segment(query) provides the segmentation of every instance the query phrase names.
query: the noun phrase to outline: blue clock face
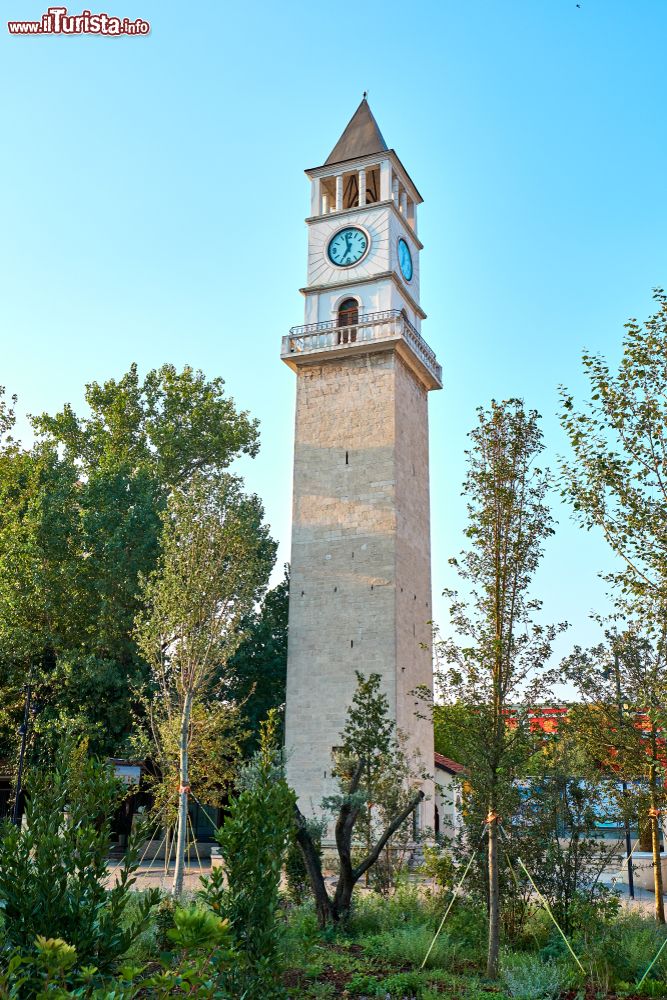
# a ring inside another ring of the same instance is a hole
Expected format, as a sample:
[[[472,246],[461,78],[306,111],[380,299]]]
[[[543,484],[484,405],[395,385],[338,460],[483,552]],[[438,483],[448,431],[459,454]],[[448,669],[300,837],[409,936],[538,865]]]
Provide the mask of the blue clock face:
[[[359,262],[365,255],[369,247],[369,240],[365,232],[356,227],[346,227],[334,235],[328,244],[328,257],[333,264],[339,267],[349,267]]]
[[[406,281],[410,281],[413,276],[413,265],[412,258],[409,247],[403,238],[399,238],[398,243],[398,256],[400,269]]]

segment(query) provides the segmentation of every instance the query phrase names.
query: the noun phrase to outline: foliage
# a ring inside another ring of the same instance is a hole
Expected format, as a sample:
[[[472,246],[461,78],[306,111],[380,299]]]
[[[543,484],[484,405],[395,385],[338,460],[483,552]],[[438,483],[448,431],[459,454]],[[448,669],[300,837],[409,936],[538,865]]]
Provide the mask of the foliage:
[[[420,967],[432,943],[434,932],[431,927],[422,924],[401,927],[365,938],[363,942],[364,951],[369,955],[399,965],[407,964]],[[438,937],[429,955],[427,968],[451,968],[455,961],[458,951],[457,942],[450,937],[448,933],[443,932]]]
[[[250,1000],[265,1000],[282,995],[279,980],[280,967],[276,915],[278,907],[280,878],[291,826],[295,800],[284,779],[284,764],[276,740],[277,718],[272,712],[262,727],[260,750],[241,772],[239,779],[239,793],[230,803],[229,814],[217,834],[228,883],[223,905],[230,922],[241,958],[238,968],[240,992]]]
[[[590,396],[578,409],[571,393],[561,388],[561,421],[569,439],[572,461],[562,463],[563,495],[568,498],[580,523],[587,528],[599,527],[608,543],[623,563],[608,579],[631,601],[656,602],[664,611],[667,607],[667,542],[662,526],[667,518],[667,488],[664,465],[667,448],[667,295],[659,288],[654,293],[658,311],[641,326],[635,318],[626,323],[622,357],[617,371],[613,371],[602,356],[583,353],[583,366],[590,383]]]
[[[160,547],[160,513],[172,488],[185,486],[195,473],[220,474],[239,453],[255,455],[258,445],[257,425],[225,395],[223,379],[207,380],[201,372],[165,365],[140,379],[135,365],[120,379],[86,387],[89,417],[79,418],[68,403],[58,415],[32,418],[37,440],[28,450],[14,439],[14,405],[0,395],[0,682],[6,699],[0,713],[0,756],[11,753],[22,700],[20,690],[30,661],[41,711],[33,727],[44,734],[41,758],[47,759],[54,739],[66,729],[65,720],[74,717],[77,732],[88,734],[97,751],[117,754],[133,721],[134,691],[145,679],[145,667],[131,631],[139,608],[138,579],[154,570]]]
[[[111,889],[107,888],[111,817],[122,795],[119,785],[110,775],[105,765],[87,757],[85,746],[61,752],[53,771],[29,774],[27,786],[26,823],[21,829],[4,822],[0,835],[0,907],[4,918],[3,933],[7,947],[29,953],[38,934],[50,939],[54,934],[75,948],[80,961],[105,969],[122,956],[145,928],[157,897],[155,893],[146,894],[137,908],[135,920],[124,924],[123,917],[130,899],[137,852],[131,850],[117,874],[117,881]]]
[[[453,889],[456,879],[456,867],[452,853],[448,845],[439,844],[434,846],[427,846],[423,849],[424,861],[419,873],[428,879],[432,879],[438,889],[449,891]]]
[[[402,836],[404,846],[410,836],[403,825],[424,798],[424,792],[414,790],[418,780],[397,736],[395,724],[390,717],[387,697],[381,690],[381,675],[372,673],[368,678],[356,671],[357,685],[347,716],[339,747],[333,752],[339,793],[324,800],[323,806],[336,814],[335,837],[339,863],[339,876],[333,899],[329,896],[322,874],[321,858],[310,834],[306,820],[296,807],[296,835],[310,879],[321,926],[347,919],[350,913],[354,888],[364,875],[369,875],[387,848],[386,860],[392,838],[398,833],[399,850]],[[393,875],[393,862],[386,862],[388,872]],[[359,820],[361,828],[361,836],[356,825]]]
[[[541,959],[538,955],[518,954],[511,956],[504,956],[502,964],[502,978],[510,996],[519,1000],[554,1000],[568,982],[568,972],[559,964]]]
[[[289,570],[285,566],[285,577],[278,585],[267,592],[259,608],[253,609],[241,622],[240,628],[243,638],[238,648],[229,661],[228,670],[223,681],[223,691],[225,698],[241,706],[244,723],[250,731],[244,747],[246,752],[255,750],[259,744],[260,725],[271,709],[278,709],[284,705],[286,688],[288,613],[289,601]]]
[[[198,801],[214,807],[221,807],[225,804],[228,792],[236,776],[247,731],[244,726],[239,707],[216,699],[207,703],[198,703],[193,706],[190,723],[189,762],[189,782],[192,794]],[[175,794],[179,784],[179,758],[180,720],[176,715],[162,715],[153,710],[152,716],[153,734],[147,734],[137,719],[137,729],[129,742],[133,757],[150,757],[157,766],[157,773],[143,777],[142,785],[153,797],[153,817],[159,817],[166,826],[173,827],[177,821],[177,798]]]
[[[104,1000],[133,1000],[138,997],[149,996],[158,998],[187,995],[220,1000],[238,1000],[238,995],[227,990],[227,978],[237,959],[228,922],[199,907],[176,908],[168,935],[172,950],[163,952],[151,968],[126,964],[114,973],[104,972],[94,966],[83,966],[75,948],[62,939],[38,936],[30,953],[13,952],[7,963],[7,974],[0,973],[0,996],[30,998],[78,996]]]
[[[221,794],[229,774],[229,762],[240,750],[241,735],[236,710],[215,699],[219,692],[218,678],[241,640],[239,626],[265,588],[275,555],[275,545],[262,522],[263,510],[257,497],[243,495],[240,480],[226,474],[213,478],[197,473],[184,490],[174,490],[162,515],[162,550],[156,570],[140,582],[144,609],[137,617],[136,634],[139,647],[151,668],[151,686],[144,700],[166,790],[163,796],[167,803],[174,794],[173,775],[179,771],[178,833],[173,893],[181,894],[190,785],[190,748],[195,745],[200,761]],[[211,714],[219,721],[225,717],[227,740],[211,739]]]
[[[489,942],[488,975],[497,975],[500,924],[497,815],[510,818],[518,802],[513,780],[526,766],[536,749],[529,714],[544,694],[543,670],[558,628],[539,624],[535,617],[541,605],[528,594],[543,551],[544,541],[554,532],[547,501],[551,478],[535,464],[544,448],[536,411],[526,411],[521,401],[492,402],[488,411],[478,410],[478,425],[472,432],[464,491],[468,499],[468,547],[458,559],[450,560],[467,591],[463,596],[453,590],[445,591],[451,600],[450,619],[455,635],[437,645],[443,662],[438,681],[446,701],[457,706],[448,723],[459,723],[456,759],[468,767],[468,805],[466,813],[472,843],[476,843],[486,815],[491,817],[488,827]]]

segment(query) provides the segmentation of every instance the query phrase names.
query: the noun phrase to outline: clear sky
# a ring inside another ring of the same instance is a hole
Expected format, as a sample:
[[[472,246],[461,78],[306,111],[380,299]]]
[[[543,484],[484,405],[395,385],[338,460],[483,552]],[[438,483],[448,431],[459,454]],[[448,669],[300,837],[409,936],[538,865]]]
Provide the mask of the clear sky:
[[[40,18],[47,5],[33,0],[3,0],[0,45],[2,221],[0,225],[0,378],[25,411],[55,410],[68,400],[81,411],[84,383],[121,375],[135,359],[143,371],[168,361],[225,377],[230,395],[262,420],[262,454],[241,466],[250,487],[262,495],[283,562],[289,558],[294,376],[279,360],[280,337],[303,317],[308,186],[302,170],[324,161],[365,90],[387,142],[395,148],[426,200],[421,208],[423,333],[444,366],[445,390],[431,395],[431,432],[434,596],[453,581],[446,560],[461,547],[465,510],[460,494],[466,438],[479,404],[519,394],[542,413],[550,463],[565,448],[555,415],[559,382],[582,391],[580,356],[583,346],[617,357],[625,319],[651,313],[651,288],[667,282],[666,0],[486,0],[366,0],[362,3],[253,2],[177,4],[169,0],[105,0],[102,11],[152,22],[150,36],[118,39],[88,36],[12,37],[5,20]],[[604,606],[604,586],[596,576],[610,561],[602,542],[571,525],[568,510],[556,504],[560,530],[548,549],[537,583],[547,620],[569,620],[573,627],[560,648],[597,638],[587,614]],[[436,616],[443,620],[445,603],[435,597]]]

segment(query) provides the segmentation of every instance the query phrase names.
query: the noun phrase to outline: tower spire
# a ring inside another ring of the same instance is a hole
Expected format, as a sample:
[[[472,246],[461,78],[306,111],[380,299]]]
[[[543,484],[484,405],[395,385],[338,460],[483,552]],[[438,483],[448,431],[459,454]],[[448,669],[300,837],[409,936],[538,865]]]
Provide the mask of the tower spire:
[[[367,100],[367,93],[365,90],[362,100],[326,161],[325,166],[364,156],[386,151],[388,147],[381,133]]]

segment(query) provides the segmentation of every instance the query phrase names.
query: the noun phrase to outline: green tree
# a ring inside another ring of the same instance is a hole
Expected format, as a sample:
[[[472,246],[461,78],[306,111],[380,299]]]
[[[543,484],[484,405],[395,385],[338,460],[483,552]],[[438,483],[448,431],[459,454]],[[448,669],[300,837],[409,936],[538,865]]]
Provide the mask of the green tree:
[[[323,879],[320,852],[312,827],[295,805],[296,837],[301,849],[313,892],[320,926],[345,920],[349,916],[354,888],[362,877],[376,865],[386,847],[423,800],[424,792],[416,787],[421,777],[410,770],[396,733],[395,723],[390,718],[388,700],[381,690],[381,676],[373,673],[367,678],[357,671],[357,686],[347,716],[339,747],[332,751],[340,792],[322,804],[335,815],[335,839],[339,862],[339,876],[334,896],[330,897]],[[363,828],[363,835],[358,836],[357,823]],[[377,807],[373,823],[373,807]],[[364,849],[355,853],[355,846]]]
[[[253,750],[259,745],[260,725],[271,709],[278,709],[285,704],[286,686],[288,617],[289,601],[289,569],[285,566],[285,577],[278,585],[267,592],[259,608],[253,609],[240,626],[244,636],[235,654],[231,657],[223,681],[226,697],[242,707],[242,713],[250,731],[247,748]]]
[[[602,356],[583,353],[583,367],[591,385],[588,399],[578,408],[571,393],[562,388],[561,421],[569,440],[573,458],[562,463],[563,493],[571,503],[578,522],[587,529],[599,527],[622,565],[608,576],[618,593],[635,606],[639,603],[642,615],[667,614],[667,535],[664,529],[667,517],[667,296],[660,288],[653,294],[659,310],[641,326],[634,318],[626,324],[622,358],[616,372]]]
[[[136,708],[134,692],[147,679],[146,665],[133,637],[133,620],[140,609],[139,578],[154,570],[160,549],[161,514],[172,489],[184,487],[193,475],[214,476],[224,471],[238,454],[256,455],[258,444],[257,422],[236,408],[219,377],[208,381],[202,372],[165,365],[140,378],[135,364],[121,379],[87,385],[86,394],[89,416],[79,418],[69,404],[54,416],[43,414],[33,419],[37,442],[27,450],[14,439],[15,403],[0,396],[0,674],[17,696],[26,673],[26,656],[45,662],[49,669],[35,669],[42,711],[36,723],[46,750],[68,719],[74,719],[77,731],[89,734],[98,751],[120,753]],[[6,729],[13,730],[18,720],[10,720]]]
[[[79,464],[87,477],[100,469],[112,472],[122,469],[147,472],[164,489],[182,486],[197,473],[206,475],[224,470],[239,453],[256,455],[258,448],[258,423],[245,412],[238,412],[232,399],[225,396],[223,378],[207,380],[204,374],[186,365],[180,373],[169,363],[149,372],[142,382],[136,364],[132,364],[128,372],[119,379],[87,384],[85,397],[91,415],[80,419],[68,404],[54,417],[44,414],[34,419],[35,429],[44,437],[62,446],[66,455]]]
[[[667,637],[664,632],[653,634],[640,624],[633,623],[621,635],[608,629],[605,642],[589,650],[576,648],[564,664],[566,674],[577,689],[582,700],[573,713],[589,758],[615,794],[619,813],[627,818],[630,811],[641,811],[645,817],[653,859],[655,917],[658,922],[665,923],[660,843],[660,816],[667,804],[665,738],[667,730]],[[619,783],[624,779],[634,793],[620,794]]]
[[[144,608],[137,617],[136,635],[140,650],[152,669],[152,686],[148,707],[152,731],[162,757],[168,749],[162,741],[166,721],[178,719],[179,804],[173,892],[178,896],[182,890],[190,785],[189,752],[193,736],[192,713],[195,706],[214,701],[218,677],[241,640],[240,624],[263,592],[275,557],[275,545],[262,522],[263,510],[258,498],[242,494],[240,480],[225,473],[214,478],[198,472],[183,489],[174,489],[163,514],[162,549],[156,569],[141,582],[141,598]]]
[[[534,618],[541,605],[528,593],[543,550],[543,541],[553,533],[552,518],[546,502],[550,476],[535,464],[544,446],[536,412],[525,410],[522,401],[514,399],[478,411],[478,424],[472,432],[464,491],[468,499],[468,546],[459,559],[450,560],[467,592],[445,591],[451,601],[450,618],[454,636],[437,645],[443,664],[438,681],[446,701],[456,705],[465,724],[459,733],[457,759],[468,768],[472,800],[476,803],[477,818],[486,817],[488,833],[487,877],[489,910],[488,975],[495,978],[498,971],[500,919],[500,894],[498,844],[499,815],[510,816],[516,796],[511,781],[534,752],[527,715],[542,693],[542,670],[550,654],[556,628],[539,624]]]

